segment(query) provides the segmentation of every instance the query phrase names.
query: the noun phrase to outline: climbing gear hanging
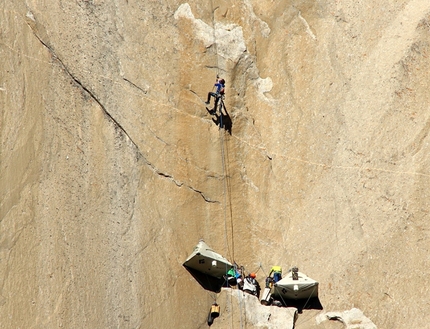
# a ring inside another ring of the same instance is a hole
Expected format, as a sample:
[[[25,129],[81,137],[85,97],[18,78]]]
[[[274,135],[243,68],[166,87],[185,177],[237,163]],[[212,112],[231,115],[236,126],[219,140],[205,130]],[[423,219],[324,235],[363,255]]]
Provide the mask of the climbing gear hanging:
[[[213,305],[212,305],[210,310],[208,316],[207,322],[210,327],[213,323],[214,319],[218,317],[220,313],[220,307],[215,301]]]
[[[211,306],[211,310],[210,312],[212,317],[215,318],[219,316],[220,312],[220,306],[216,303],[215,303]]]

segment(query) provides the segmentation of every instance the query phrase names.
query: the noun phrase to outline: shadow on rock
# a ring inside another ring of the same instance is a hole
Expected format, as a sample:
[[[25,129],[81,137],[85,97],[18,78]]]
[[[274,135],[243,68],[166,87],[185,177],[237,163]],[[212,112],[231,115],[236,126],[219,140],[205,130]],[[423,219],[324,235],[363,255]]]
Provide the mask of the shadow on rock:
[[[216,278],[205,274],[190,268],[186,266],[184,266],[187,270],[204,289],[207,290],[218,293],[220,292],[222,287],[224,286],[226,282],[224,278]]]
[[[298,312],[299,313],[300,313],[305,309],[309,310],[312,309],[316,310],[320,310],[324,309],[318,297],[314,297],[314,298],[307,299],[289,300],[279,301],[283,305],[281,306],[292,307],[297,308]]]
[[[213,115],[216,117],[211,120],[218,126],[223,129],[224,129],[229,132],[230,136],[232,133],[232,121],[230,116],[229,115],[225,106],[222,107],[223,110],[218,114],[216,110],[217,109],[208,110],[210,109],[206,108],[209,114]]]

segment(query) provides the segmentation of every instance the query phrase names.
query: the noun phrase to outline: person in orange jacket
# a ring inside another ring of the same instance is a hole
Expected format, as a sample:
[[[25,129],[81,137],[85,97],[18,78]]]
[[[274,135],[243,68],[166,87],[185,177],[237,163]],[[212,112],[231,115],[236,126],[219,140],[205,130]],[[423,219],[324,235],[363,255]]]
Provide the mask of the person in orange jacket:
[[[253,295],[257,297],[258,299],[260,291],[260,287],[258,281],[254,278],[256,278],[256,274],[253,272],[246,276],[244,280],[243,291]]]

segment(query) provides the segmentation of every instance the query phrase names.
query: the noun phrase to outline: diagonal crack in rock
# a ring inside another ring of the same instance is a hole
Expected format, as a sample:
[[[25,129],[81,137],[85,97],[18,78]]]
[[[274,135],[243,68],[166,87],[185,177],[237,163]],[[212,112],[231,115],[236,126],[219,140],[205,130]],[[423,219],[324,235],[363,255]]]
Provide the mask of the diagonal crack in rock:
[[[57,61],[68,75],[72,78],[72,80],[76,83],[95,101],[109,118],[128,138],[141,155],[141,153],[138,146],[133,140],[122,125],[109,113],[106,108],[96,96],[93,92],[92,92],[85,86],[82,83],[78,78],[74,76],[52,48],[52,47],[42,40],[30,25],[29,25],[35,36],[41,43],[45,47],[46,47],[51,54]]]
[[[58,56],[52,47],[42,40],[40,36],[36,32],[31,25],[27,23],[34,35],[45,48],[47,48],[50,53],[53,57],[60,65],[63,69],[77,85],[81,88],[98,104],[103,111],[106,116],[114,123],[131,142],[135,148],[137,153],[152,170],[154,172],[160,176],[167,178],[174,182],[175,185],[179,187],[185,186],[192,191],[198,193],[206,202],[211,203],[219,203],[219,201],[214,201],[209,198],[201,191],[189,185],[187,185],[182,182],[178,182],[172,175],[164,173],[160,171],[149,161],[146,158],[140,150],[138,146],[120,123],[113,117],[102,103],[96,96],[96,95],[87,88],[78,78],[73,75],[64,63]],[[145,93],[147,93],[143,89],[139,87],[127,79],[123,79],[128,82]]]

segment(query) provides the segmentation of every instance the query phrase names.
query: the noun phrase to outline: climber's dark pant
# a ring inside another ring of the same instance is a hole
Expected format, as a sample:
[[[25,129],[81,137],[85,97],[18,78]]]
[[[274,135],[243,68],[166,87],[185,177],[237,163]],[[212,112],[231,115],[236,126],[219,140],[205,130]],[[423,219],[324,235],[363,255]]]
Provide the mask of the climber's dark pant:
[[[207,102],[205,103],[209,104],[210,102],[210,98],[213,97],[215,98],[215,102],[214,109],[216,110],[218,103],[219,100],[221,96],[221,94],[218,94],[213,92],[209,92],[208,95]]]

